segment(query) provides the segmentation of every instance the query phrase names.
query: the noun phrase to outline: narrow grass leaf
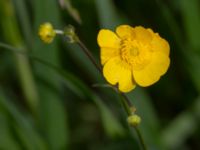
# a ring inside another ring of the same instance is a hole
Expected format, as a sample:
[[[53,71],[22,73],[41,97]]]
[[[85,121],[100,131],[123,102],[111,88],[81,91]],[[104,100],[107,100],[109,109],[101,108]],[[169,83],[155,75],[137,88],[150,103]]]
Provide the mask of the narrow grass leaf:
[[[46,145],[44,141],[41,137],[37,132],[29,120],[30,119],[26,116],[22,115],[22,114],[12,102],[1,92],[4,90],[1,90],[0,95],[0,107],[9,115],[7,116],[11,121],[12,119],[12,125],[14,129],[16,129],[17,136],[23,145],[27,150],[36,150],[34,149],[41,150],[46,150]]]
[[[60,90],[61,85],[56,75],[52,70],[45,66],[35,61],[34,63],[35,69],[35,73],[43,80],[54,87],[54,88],[58,90],[54,91],[50,90],[49,88],[40,82],[37,83],[39,88],[41,101],[40,102],[40,112],[41,116],[40,120],[41,128],[48,140],[49,145],[49,149],[55,150],[59,149],[63,149],[67,150],[69,145],[69,134],[67,118],[67,114],[65,110],[64,104],[61,100],[61,95],[59,95],[59,92],[55,92]],[[34,26],[35,27],[34,34],[34,46],[33,51],[34,55],[41,59],[46,61],[51,64],[58,66],[60,66],[59,59],[59,52],[58,43],[54,42],[50,45],[46,45],[41,42],[37,34],[38,33],[38,29],[41,24],[45,22],[51,22],[57,29],[61,25],[61,21],[59,12],[58,1],[52,0],[33,0],[33,7],[35,23]]]
[[[198,0],[194,0],[190,1],[186,0],[182,0],[181,2],[180,0],[180,8],[183,20],[183,23],[187,37],[188,42],[193,49],[196,50],[200,53],[200,41],[199,43],[200,35],[200,9],[199,4],[200,4]]]

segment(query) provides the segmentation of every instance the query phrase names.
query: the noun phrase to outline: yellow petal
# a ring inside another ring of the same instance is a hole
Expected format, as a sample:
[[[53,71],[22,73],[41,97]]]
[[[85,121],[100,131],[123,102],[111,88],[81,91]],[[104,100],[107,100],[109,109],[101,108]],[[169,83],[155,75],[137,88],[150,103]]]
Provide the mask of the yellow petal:
[[[162,52],[166,54],[168,57],[170,52],[170,47],[168,42],[164,39],[161,37],[160,36],[158,33],[154,33],[152,29],[148,28],[150,29],[147,29],[151,34],[153,38],[151,42],[152,51],[157,52]]]
[[[165,74],[169,66],[170,62],[170,60],[168,56],[160,52],[155,52],[157,53],[153,53],[151,62],[143,69],[141,70],[133,70],[133,75],[135,80],[138,85],[143,86],[148,86],[153,84],[158,81],[163,74]]]
[[[106,29],[104,29],[100,30],[100,31],[97,38],[98,43],[100,47],[116,48],[119,48],[120,44],[120,40],[115,33],[111,31]]]
[[[135,34],[132,27],[128,25],[121,25],[117,27],[116,31],[117,35],[121,38],[128,37],[133,37],[134,39],[135,35]]]
[[[136,36],[137,40],[140,41],[145,44],[151,42],[152,38],[152,36],[150,32],[148,30],[141,26],[138,26],[134,28],[134,29]]]
[[[164,39],[160,37],[158,36],[160,35],[156,35],[156,37],[155,35],[151,43],[152,47],[152,50],[156,52],[160,52],[164,53],[168,56],[169,56],[170,48],[168,42]]]
[[[120,49],[119,51],[119,49],[111,48],[103,48],[105,47],[101,48],[100,57],[101,55],[101,64],[103,65],[110,59],[114,57],[119,56]]]
[[[119,89],[120,91],[124,92],[128,92],[135,88],[136,84],[134,83],[133,82],[132,77],[132,73],[129,66],[124,62],[119,58],[121,57],[116,57],[111,59],[105,64],[105,65],[103,69],[103,74],[106,79],[110,84],[114,85],[118,83]]]

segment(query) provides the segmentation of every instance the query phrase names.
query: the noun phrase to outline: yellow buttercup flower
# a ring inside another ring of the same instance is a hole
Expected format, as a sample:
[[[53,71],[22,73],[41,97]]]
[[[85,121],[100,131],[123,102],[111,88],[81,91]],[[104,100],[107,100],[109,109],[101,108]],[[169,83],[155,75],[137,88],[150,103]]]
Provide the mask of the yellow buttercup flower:
[[[51,23],[45,23],[41,25],[40,25],[38,34],[39,34],[40,37],[42,41],[44,41],[46,43],[51,43],[53,40],[56,34],[56,33]]]
[[[141,26],[138,26],[134,28],[130,26],[126,25],[122,25],[116,28],[116,34],[110,30],[104,29],[100,30],[97,40],[101,50],[101,63],[103,66],[103,74],[106,79],[110,84],[115,85],[117,84],[120,91],[124,92],[128,92],[135,88],[137,84],[138,85],[144,87],[151,85],[158,81],[162,75],[166,73],[170,63],[169,54],[170,48],[168,42],[164,39],[160,37],[158,33],[154,33],[151,29],[147,29]]]

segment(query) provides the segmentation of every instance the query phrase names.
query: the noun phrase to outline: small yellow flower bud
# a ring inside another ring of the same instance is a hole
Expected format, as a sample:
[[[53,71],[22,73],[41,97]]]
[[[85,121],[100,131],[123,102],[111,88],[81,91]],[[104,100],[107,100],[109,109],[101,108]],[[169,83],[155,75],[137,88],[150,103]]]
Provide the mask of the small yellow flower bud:
[[[45,23],[41,25],[40,25],[38,34],[39,34],[40,37],[43,42],[47,43],[51,43],[53,40],[56,34],[56,33],[52,25],[53,24],[46,22],[48,23]]]
[[[135,114],[130,116],[127,118],[127,122],[128,120],[129,125],[135,127],[140,124],[141,120],[141,119],[137,114],[136,116]]]

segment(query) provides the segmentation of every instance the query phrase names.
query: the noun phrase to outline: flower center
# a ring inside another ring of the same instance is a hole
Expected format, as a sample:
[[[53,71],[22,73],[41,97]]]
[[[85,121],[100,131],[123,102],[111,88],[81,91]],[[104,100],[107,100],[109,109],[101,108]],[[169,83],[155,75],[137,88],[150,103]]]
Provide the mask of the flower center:
[[[146,44],[144,44],[134,39],[128,38],[121,40],[121,46],[120,51],[121,59],[125,61],[132,69],[137,70],[143,69],[149,62],[151,58],[151,54],[152,52],[150,50],[150,46]]]
[[[134,47],[134,46],[130,48],[130,55],[134,57],[135,56],[139,55],[139,51],[138,47]]]

